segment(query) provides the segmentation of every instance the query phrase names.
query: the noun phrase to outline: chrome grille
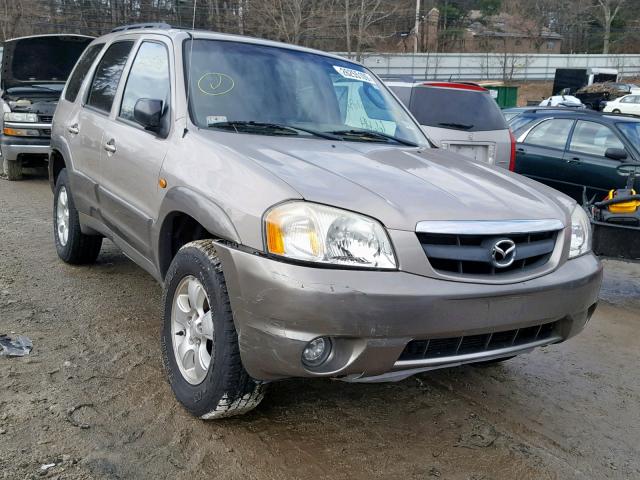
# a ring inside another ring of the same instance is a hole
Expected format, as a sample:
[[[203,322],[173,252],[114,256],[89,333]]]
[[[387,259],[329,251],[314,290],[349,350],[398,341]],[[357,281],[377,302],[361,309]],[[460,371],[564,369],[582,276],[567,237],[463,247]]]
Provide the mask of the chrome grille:
[[[523,346],[534,342],[552,338],[556,332],[558,321],[546,324],[518,329],[466,336],[420,340],[413,340],[408,343],[400,356],[399,361],[424,360],[489,352],[515,346]]]
[[[47,115],[39,115],[38,117],[40,122],[49,124],[52,123],[53,116]]]
[[[493,234],[489,235],[457,234],[418,232],[417,235],[431,265],[435,270],[448,273],[467,275],[500,275],[516,272],[522,272],[542,266],[548,262],[555,247],[558,231],[535,232],[500,235]],[[512,240],[515,245],[515,258],[512,264],[505,267],[496,266],[492,258],[492,247],[499,241],[504,239]]]

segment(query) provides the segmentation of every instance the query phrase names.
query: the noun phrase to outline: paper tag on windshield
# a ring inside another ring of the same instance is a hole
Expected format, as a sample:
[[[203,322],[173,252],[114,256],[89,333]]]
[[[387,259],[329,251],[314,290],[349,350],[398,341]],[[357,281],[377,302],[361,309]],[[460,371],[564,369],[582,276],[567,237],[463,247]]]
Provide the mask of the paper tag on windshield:
[[[373,78],[369,73],[347,68],[333,65],[333,67],[339,74],[345,78],[365,82],[377,86]]]
[[[227,117],[225,116],[221,116],[215,115],[217,116],[207,116],[206,119],[207,125],[214,125],[214,124],[227,122]]]

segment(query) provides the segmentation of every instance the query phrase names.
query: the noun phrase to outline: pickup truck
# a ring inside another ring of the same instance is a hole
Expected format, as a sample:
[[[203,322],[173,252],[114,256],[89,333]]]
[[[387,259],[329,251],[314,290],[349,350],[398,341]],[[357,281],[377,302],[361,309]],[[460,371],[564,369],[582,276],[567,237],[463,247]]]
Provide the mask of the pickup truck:
[[[63,35],[55,34],[24,37],[7,40],[4,45],[2,64],[2,76],[0,82],[0,104],[2,108],[2,115],[0,119],[0,156],[5,176],[10,180],[18,180],[22,178],[23,168],[45,165],[48,158],[52,119],[61,93],[68,76],[80,55],[94,38],[80,35]]]

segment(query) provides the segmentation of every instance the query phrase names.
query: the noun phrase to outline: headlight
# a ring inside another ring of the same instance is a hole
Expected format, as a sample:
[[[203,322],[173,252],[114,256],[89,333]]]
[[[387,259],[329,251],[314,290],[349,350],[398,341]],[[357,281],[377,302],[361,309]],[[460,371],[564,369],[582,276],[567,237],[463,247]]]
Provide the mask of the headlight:
[[[573,258],[585,254],[591,250],[591,227],[589,217],[579,204],[574,209],[571,216],[571,240],[569,258]]]
[[[37,123],[38,121],[38,117],[35,113],[12,112],[5,112],[4,115],[4,122],[8,122]]]
[[[395,269],[397,265],[391,243],[383,226],[378,222],[368,217],[347,211],[322,205],[301,201],[295,201],[276,206],[265,214],[265,231],[267,251],[272,254],[302,261],[367,268]]]

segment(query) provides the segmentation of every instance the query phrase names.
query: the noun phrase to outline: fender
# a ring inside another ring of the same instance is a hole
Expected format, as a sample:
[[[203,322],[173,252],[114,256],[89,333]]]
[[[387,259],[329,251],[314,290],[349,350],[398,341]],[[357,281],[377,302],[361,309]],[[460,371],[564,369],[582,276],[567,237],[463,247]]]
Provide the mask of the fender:
[[[60,135],[56,135],[55,137],[52,135],[49,153],[48,171],[49,177],[49,181],[52,191],[56,188],[53,182],[53,165],[51,156],[54,151],[63,157],[66,167],[70,174],[73,169],[73,163],[71,151],[69,147],[67,139]]]
[[[239,234],[226,212],[218,205],[201,194],[186,187],[175,187],[167,192],[161,204],[158,216],[158,220],[152,228],[153,250],[156,256],[155,261],[163,276],[168,267],[170,262],[166,260],[166,254],[163,250],[165,245],[167,245],[165,227],[167,217],[174,213],[183,213],[192,217],[210,233],[218,239],[223,239],[238,244],[242,243]]]

